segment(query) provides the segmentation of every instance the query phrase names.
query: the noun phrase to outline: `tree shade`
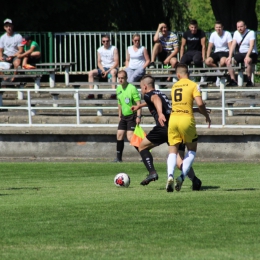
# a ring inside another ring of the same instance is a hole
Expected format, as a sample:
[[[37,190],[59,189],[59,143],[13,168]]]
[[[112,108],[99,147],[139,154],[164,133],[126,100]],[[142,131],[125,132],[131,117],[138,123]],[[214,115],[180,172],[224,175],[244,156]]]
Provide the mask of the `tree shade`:
[[[25,0],[16,8],[10,4],[6,4],[5,7],[0,9],[0,16],[3,20],[7,17],[12,19],[15,26],[15,30],[20,31],[46,31],[55,32],[78,31],[105,31],[130,30],[134,31],[145,30],[156,30],[159,22],[164,21],[170,24],[174,24],[175,29],[180,30],[182,25],[186,23],[187,13],[187,0],[134,0],[130,1],[114,0],[101,0],[97,1],[91,0],[75,0],[71,1],[67,0],[60,1],[46,0],[41,0],[33,1]]]

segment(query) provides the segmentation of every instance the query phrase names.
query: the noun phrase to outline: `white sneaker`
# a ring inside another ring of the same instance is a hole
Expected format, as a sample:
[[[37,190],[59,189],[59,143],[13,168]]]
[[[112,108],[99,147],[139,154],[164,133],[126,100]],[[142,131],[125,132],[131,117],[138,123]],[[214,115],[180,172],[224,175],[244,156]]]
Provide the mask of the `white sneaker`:
[[[173,192],[174,190],[174,180],[172,176],[168,177],[168,179],[166,185],[166,191],[169,192]]]
[[[217,77],[216,82],[216,86],[219,87],[220,85],[220,77]]]
[[[207,79],[207,77],[202,76],[200,80],[200,83],[202,83],[206,81]]]
[[[180,191],[183,183],[183,181],[181,177],[182,176],[180,176],[176,178],[176,182],[175,189],[176,191]]]

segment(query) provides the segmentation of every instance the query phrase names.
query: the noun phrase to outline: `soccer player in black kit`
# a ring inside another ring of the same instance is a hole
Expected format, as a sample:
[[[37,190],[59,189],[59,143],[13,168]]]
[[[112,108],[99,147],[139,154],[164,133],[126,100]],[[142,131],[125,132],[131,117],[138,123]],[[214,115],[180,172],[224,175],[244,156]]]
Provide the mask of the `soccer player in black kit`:
[[[153,128],[142,141],[139,147],[139,151],[143,161],[149,173],[149,175],[139,184],[144,185],[148,185],[152,181],[158,180],[158,175],[155,169],[153,162],[153,157],[150,151],[152,148],[160,145],[164,143],[168,143],[168,123],[171,112],[171,105],[166,95],[158,90],[155,90],[154,84],[155,80],[152,76],[148,75],[144,75],[141,80],[140,84],[145,103],[141,103],[140,105],[132,106],[132,110],[137,110],[143,107],[148,106],[148,108],[155,120],[156,124]],[[199,190],[201,186],[201,181],[196,177],[194,172],[192,168],[191,168],[187,176],[192,180],[192,190]],[[179,146],[179,153],[177,163],[178,168],[182,167],[182,159],[184,155],[185,146],[184,144]],[[166,183],[166,192],[173,192],[173,186]]]

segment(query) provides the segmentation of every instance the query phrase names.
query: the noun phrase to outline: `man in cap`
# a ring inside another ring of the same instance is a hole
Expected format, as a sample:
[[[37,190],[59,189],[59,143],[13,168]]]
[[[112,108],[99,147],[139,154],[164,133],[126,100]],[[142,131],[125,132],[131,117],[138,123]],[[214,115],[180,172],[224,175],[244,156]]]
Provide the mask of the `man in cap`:
[[[16,70],[21,63],[21,58],[17,58],[19,54],[23,53],[23,51],[22,36],[19,34],[13,31],[13,24],[11,19],[8,18],[4,20],[4,28],[6,32],[0,38],[0,61],[4,61],[13,64],[13,65]]]

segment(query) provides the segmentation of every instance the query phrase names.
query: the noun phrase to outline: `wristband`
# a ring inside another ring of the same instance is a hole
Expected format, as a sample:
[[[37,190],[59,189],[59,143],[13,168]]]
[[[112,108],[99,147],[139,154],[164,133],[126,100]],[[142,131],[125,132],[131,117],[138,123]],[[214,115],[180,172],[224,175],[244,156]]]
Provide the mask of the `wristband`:
[[[142,116],[140,115],[141,116],[136,116],[141,119]]]

